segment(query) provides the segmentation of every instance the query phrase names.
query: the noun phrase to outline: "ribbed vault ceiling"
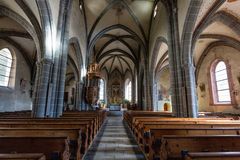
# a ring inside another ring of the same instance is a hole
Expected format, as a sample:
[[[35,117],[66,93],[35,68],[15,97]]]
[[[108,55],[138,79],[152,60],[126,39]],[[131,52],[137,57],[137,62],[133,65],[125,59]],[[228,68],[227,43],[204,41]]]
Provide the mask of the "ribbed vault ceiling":
[[[226,1],[221,4],[216,10],[214,15],[210,17],[212,18],[208,25],[207,25],[201,33],[200,36],[197,41],[194,51],[194,61],[196,65],[198,64],[201,59],[201,58],[211,45],[218,44],[216,43],[233,44],[231,45],[236,44],[236,46],[239,46],[240,37],[239,34],[234,27],[234,25],[239,24],[239,20],[240,14],[239,10],[240,6],[240,0],[235,0],[237,1]],[[206,15],[210,13],[211,8],[214,8],[216,5],[216,3],[220,3],[222,1],[211,0],[213,1],[203,1],[203,5],[201,6],[199,15],[197,19],[196,27],[199,25],[206,23],[207,16]],[[215,15],[219,15],[219,17],[215,18],[213,18],[217,16]]]
[[[128,71],[133,74],[140,56],[140,48],[146,47],[148,38],[151,18],[154,4],[154,0],[148,0],[144,1],[140,0],[98,0],[100,1],[92,0],[84,0],[84,8],[86,19],[87,29],[88,35],[89,53],[95,55],[97,61],[100,65],[101,70],[106,70],[110,74],[116,69],[123,75]]]

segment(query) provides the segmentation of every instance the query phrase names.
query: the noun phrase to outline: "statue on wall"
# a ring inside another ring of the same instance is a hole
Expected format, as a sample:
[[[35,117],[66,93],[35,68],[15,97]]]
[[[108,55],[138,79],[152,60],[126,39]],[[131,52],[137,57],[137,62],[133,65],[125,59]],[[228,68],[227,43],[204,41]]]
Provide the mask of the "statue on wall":
[[[108,81],[108,99],[110,103],[110,105],[120,105],[122,103],[123,97],[123,78],[121,77],[121,73],[116,69],[111,73],[110,78],[112,80]]]
[[[112,85],[112,97],[119,97],[120,95],[120,85]]]
[[[118,84],[113,84],[112,87],[112,103],[116,104],[121,102],[119,102],[120,96],[120,85]]]
[[[27,80],[23,78],[21,78],[20,83],[20,89],[22,92],[23,93],[27,92],[26,91],[27,84]]]

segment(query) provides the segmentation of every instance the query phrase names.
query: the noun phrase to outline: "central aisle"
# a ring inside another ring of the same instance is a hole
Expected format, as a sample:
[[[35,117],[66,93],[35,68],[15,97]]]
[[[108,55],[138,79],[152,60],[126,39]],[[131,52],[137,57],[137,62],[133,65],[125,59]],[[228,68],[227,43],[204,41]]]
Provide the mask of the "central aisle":
[[[93,142],[84,159],[85,160],[145,160],[145,158],[143,154],[139,148],[130,131],[126,124],[124,124],[124,123],[121,116],[115,116],[117,117],[109,116],[96,137]]]

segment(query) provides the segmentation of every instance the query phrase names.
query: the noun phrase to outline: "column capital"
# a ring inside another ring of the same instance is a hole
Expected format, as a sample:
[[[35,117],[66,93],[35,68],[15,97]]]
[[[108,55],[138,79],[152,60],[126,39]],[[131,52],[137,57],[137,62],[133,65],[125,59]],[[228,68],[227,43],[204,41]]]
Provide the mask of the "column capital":
[[[185,70],[190,70],[191,69],[192,70],[193,68],[194,72],[196,68],[193,63],[185,63],[184,62],[183,67]]]
[[[46,58],[42,58],[42,59],[36,62],[36,66],[39,67],[45,64],[50,65],[54,64],[52,63],[54,62],[50,59]]]
[[[47,58],[42,58],[39,62],[39,63],[46,64],[53,64],[53,61],[51,59]]]

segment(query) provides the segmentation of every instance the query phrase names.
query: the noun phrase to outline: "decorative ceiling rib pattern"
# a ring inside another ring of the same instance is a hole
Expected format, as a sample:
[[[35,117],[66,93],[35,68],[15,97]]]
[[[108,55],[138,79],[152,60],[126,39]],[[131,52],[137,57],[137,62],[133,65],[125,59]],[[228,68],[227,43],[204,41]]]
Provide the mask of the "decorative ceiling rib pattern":
[[[239,10],[240,2],[239,0],[235,0],[233,1],[202,1],[204,2],[201,8],[200,13],[200,14],[197,20],[197,24],[207,24],[201,32],[201,33],[196,43],[196,45],[194,51],[194,62],[196,66],[197,70],[198,69],[201,63],[204,56],[209,50],[212,46],[227,44],[231,44],[233,46],[238,46],[240,38],[239,33],[236,28],[240,23],[239,18],[240,14]],[[214,5],[219,2],[219,5]],[[206,17],[205,19],[202,17]],[[205,16],[208,15],[208,17]],[[216,7],[218,8],[213,8]]]
[[[108,74],[110,74],[117,69],[123,76],[126,72],[130,72],[133,75],[137,65],[140,57],[140,53],[139,48],[146,48],[147,44],[147,40],[153,8],[154,0],[143,1],[135,0],[103,0],[99,1],[93,0],[84,0],[84,8],[86,16],[87,21],[88,39],[88,54],[94,54],[95,60],[99,63],[101,70],[107,71]]]

